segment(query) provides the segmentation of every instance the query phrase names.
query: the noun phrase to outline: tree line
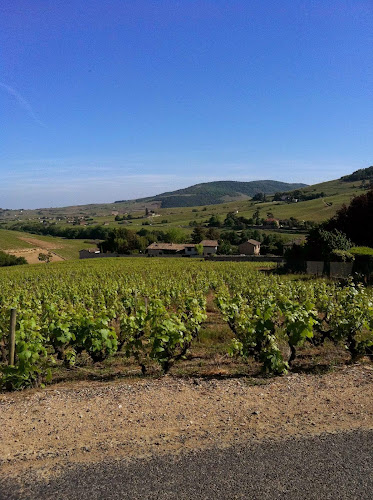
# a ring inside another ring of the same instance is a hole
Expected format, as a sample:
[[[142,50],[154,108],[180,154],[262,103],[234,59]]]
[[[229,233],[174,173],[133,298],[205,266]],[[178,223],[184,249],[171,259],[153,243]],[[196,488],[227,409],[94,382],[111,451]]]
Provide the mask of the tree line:
[[[309,231],[304,245],[294,245],[286,254],[288,260],[322,260],[326,261],[335,260],[353,260],[357,254],[361,258],[364,254],[369,260],[373,252],[373,188],[369,191],[352,199],[349,206],[343,205],[337,212],[335,216]],[[360,250],[354,247],[361,247]]]

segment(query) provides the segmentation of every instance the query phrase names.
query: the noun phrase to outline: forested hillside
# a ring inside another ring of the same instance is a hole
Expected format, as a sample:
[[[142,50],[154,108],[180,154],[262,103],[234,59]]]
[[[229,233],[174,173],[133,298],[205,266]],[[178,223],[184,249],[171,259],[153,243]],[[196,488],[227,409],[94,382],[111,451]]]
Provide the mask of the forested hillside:
[[[232,181],[219,181],[197,184],[190,187],[170,192],[163,193],[149,198],[133,200],[137,202],[159,202],[162,208],[181,207],[189,207],[205,205],[209,205],[250,198],[259,193],[268,194],[272,194],[278,191],[288,191],[306,186],[306,184],[296,183],[292,184],[273,180],[261,180],[257,181],[246,182]],[[121,203],[120,201],[115,203]]]

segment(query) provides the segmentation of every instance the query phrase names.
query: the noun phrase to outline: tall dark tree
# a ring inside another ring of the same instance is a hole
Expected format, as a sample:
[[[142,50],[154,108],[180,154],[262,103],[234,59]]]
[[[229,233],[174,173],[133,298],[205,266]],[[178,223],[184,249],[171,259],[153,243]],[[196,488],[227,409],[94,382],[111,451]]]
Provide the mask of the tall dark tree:
[[[194,228],[194,229],[191,236],[192,238],[192,242],[197,244],[201,242],[204,238],[205,240],[206,233],[206,229],[201,226],[198,226]]]
[[[110,252],[122,254],[129,254],[136,250],[143,250],[144,240],[140,237],[134,232],[130,230],[123,228],[113,229],[109,234],[108,237],[104,242],[100,243],[100,248],[102,252]]]
[[[213,227],[211,227],[207,230],[206,234],[206,238],[209,239],[214,240],[218,240],[220,237],[220,232],[217,228]]]
[[[348,207],[344,205],[333,218],[323,225],[325,229],[329,230],[337,229],[345,233],[356,245],[373,247],[373,188],[367,192],[352,199],[351,203]]]
[[[221,222],[218,216],[216,215],[212,215],[209,220],[208,222],[208,226],[211,227],[221,227]]]
[[[252,201],[258,201],[262,202],[266,201],[266,195],[262,192],[258,192],[252,197]]]

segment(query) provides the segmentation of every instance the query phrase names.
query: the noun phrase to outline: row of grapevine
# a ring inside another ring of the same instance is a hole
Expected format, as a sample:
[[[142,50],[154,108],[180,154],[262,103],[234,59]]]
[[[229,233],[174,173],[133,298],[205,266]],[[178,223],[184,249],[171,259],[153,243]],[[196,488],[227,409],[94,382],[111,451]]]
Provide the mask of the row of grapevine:
[[[0,297],[0,362],[3,386],[16,389],[50,380],[52,366],[59,361],[68,366],[73,366],[77,357],[84,351],[95,362],[102,361],[119,350],[136,359],[144,373],[149,361],[156,361],[164,373],[168,372],[172,365],[185,355],[205,318],[206,302],[205,298],[208,288],[208,281],[205,274],[188,271],[182,266],[171,274],[153,267],[147,271],[143,268],[131,269],[114,262],[98,266],[80,264],[50,267],[47,271],[32,269],[25,276],[17,273],[2,276],[3,287]],[[8,366],[6,347],[10,307],[17,309],[16,339],[16,366]]]
[[[235,336],[232,344],[231,353],[241,355],[246,358],[251,356],[262,364],[267,372],[278,374],[286,373],[296,356],[297,348],[308,342],[314,345],[322,345],[327,339],[337,344],[341,344],[350,352],[352,361],[364,355],[373,355],[373,299],[371,291],[351,283],[341,287],[336,284],[319,281],[283,281],[269,280],[240,283],[235,280],[230,287],[225,284],[218,289],[217,296],[218,306]],[[287,359],[284,353],[283,344],[287,344],[289,353]]]
[[[345,346],[351,353],[352,358],[371,353],[373,342],[373,295],[371,290],[350,284],[342,286],[321,280],[294,280],[260,274],[251,263],[210,263],[193,261],[163,259],[103,259],[105,260],[64,263],[46,266],[1,270],[0,275],[0,385],[16,389],[49,381],[54,364],[74,365],[78,356],[84,352],[95,362],[102,361],[119,351],[136,361],[144,374],[150,363],[156,362],[165,374],[175,363],[183,359],[206,318],[206,297],[210,290],[214,291],[217,305],[234,334],[230,353],[247,358],[251,356],[261,363],[267,372],[278,374],[285,373],[294,360],[299,347],[306,342],[321,344],[327,339]],[[17,308],[16,341],[16,366],[7,366],[7,339],[9,324],[9,312],[11,308]]]

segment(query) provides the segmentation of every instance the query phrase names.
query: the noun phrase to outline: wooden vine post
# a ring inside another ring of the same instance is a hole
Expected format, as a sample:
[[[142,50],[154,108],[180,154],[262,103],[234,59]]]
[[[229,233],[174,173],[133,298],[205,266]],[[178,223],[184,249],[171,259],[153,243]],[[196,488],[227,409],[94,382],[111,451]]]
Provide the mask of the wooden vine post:
[[[10,319],[9,340],[9,352],[8,365],[10,366],[14,366],[15,360],[15,342],[16,320],[16,314],[17,312],[15,308],[12,308],[11,311]]]

